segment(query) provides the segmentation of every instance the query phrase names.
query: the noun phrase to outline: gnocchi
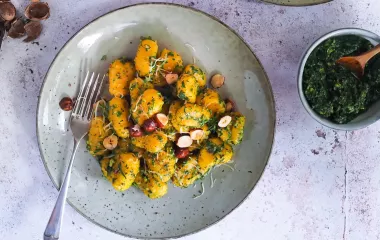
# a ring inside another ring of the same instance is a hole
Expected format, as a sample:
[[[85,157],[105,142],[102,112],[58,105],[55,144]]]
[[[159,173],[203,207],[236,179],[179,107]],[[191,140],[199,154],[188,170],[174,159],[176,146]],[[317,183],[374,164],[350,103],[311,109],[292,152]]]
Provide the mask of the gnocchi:
[[[214,167],[228,163],[232,160],[234,151],[232,146],[242,142],[246,120],[243,114],[234,111],[234,106],[227,107],[225,102],[217,90],[207,88],[206,73],[198,66],[191,64],[185,67],[181,54],[170,49],[165,48],[159,53],[158,43],[150,38],[146,38],[141,40],[133,63],[119,59],[112,62],[109,69],[109,91],[112,97],[109,101],[102,100],[97,103],[90,125],[87,146],[90,154],[99,158],[102,173],[116,191],[125,191],[133,185],[140,189],[146,196],[152,199],[160,198],[167,194],[169,181],[176,187],[187,188],[210,172]]]

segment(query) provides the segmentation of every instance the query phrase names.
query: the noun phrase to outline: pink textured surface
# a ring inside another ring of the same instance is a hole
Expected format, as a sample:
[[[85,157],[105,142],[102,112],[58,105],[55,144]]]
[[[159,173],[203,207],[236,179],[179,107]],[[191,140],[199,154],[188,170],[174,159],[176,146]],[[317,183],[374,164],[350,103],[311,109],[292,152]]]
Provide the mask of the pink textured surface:
[[[250,45],[264,65],[271,81],[276,99],[277,119],[276,138],[272,156],[261,180],[246,202],[221,222],[200,233],[190,236],[185,239],[316,239],[379,239],[380,212],[380,131],[380,122],[364,130],[352,132],[337,132],[323,127],[312,119],[303,108],[297,95],[296,82],[298,63],[303,52],[308,45],[321,35],[335,29],[345,27],[360,27],[380,34],[380,2],[376,0],[339,0],[323,5],[308,7],[286,7],[267,4],[258,1],[240,0],[205,0],[182,0],[176,2],[197,8],[215,16],[225,22],[239,33]],[[115,9],[138,1],[103,0],[49,1],[52,11],[51,17],[44,24],[44,31],[36,44],[24,44],[17,40],[6,39],[0,52],[0,100],[2,104],[0,150],[3,159],[0,163],[0,239],[40,239],[57,194],[40,161],[35,132],[35,112],[39,90],[44,76],[56,53],[73,34],[94,18]],[[68,206],[64,221],[61,239],[126,239],[99,228],[86,220]],[[19,10],[25,7],[27,1],[13,0]]]

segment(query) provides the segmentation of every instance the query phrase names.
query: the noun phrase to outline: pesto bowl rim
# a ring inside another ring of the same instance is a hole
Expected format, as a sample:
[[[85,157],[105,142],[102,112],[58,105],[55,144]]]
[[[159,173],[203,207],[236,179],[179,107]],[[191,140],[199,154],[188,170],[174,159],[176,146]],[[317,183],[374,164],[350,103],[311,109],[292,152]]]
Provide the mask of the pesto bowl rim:
[[[312,118],[321,124],[327,127],[337,130],[349,131],[361,129],[366,127],[376,122],[380,118],[370,118],[366,119],[356,122],[351,122],[344,124],[338,124],[331,121],[321,116],[312,109],[307,100],[304,94],[303,87],[303,78],[304,68],[311,54],[320,44],[329,39],[333,37],[348,35],[355,35],[369,40],[372,42],[376,42],[380,43],[380,36],[370,31],[364,29],[356,28],[342,28],[329,32],[316,40],[307,47],[306,50],[302,56],[299,66],[297,79],[298,83],[297,86],[300,99],[305,109]],[[366,113],[365,112],[358,115],[359,116]]]

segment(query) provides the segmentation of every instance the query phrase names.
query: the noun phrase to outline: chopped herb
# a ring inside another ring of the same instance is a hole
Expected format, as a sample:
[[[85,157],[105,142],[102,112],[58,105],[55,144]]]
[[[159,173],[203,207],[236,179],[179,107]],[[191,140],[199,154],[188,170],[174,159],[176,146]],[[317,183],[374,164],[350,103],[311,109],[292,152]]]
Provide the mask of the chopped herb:
[[[107,60],[107,55],[103,55],[101,59],[101,61],[103,61]]]
[[[119,117],[123,114],[122,113],[121,111],[117,111],[116,114],[117,117]]]
[[[215,134],[217,130],[218,124],[217,126],[218,122],[218,118],[217,117],[213,117],[208,121],[207,125],[209,129],[210,133]]]
[[[118,169],[125,179],[126,178],[127,178],[123,171],[122,172],[122,167],[120,162],[118,165]]]
[[[174,56],[174,53],[171,51],[169,51],[167,55],[168,56]]]
[[[206,144],[206,148],[208,152],[214,154],[214,153],[221,152],[222,150],[222,146],[220,146],[210,141],[207,141]]]
[[[145,37],[146,36],[142,36],[141,35],[140,40],[152,40],[152,37],[151,36]]]
[[[181,65],[176,65],[173,71],[177,73],[182,72],[183,66]]]
[[[120,57],[119,60],[124,64],[129,60],[125,57]]]
[[[182,100],[187,100],[187,98],[184,92],[182,91],[180,91],[179,95],[178,93],[178,98],[180,98]]]

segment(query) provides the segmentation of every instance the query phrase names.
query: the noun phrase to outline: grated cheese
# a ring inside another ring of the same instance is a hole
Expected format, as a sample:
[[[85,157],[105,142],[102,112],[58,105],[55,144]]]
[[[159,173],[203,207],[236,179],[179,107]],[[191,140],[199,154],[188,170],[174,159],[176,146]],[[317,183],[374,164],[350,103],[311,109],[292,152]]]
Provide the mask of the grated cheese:
[[[193,199],[196,199],[200,197],[204,194],[204,185],[202,181],[201,183],[202,191],[200,195],[193,197]]]

